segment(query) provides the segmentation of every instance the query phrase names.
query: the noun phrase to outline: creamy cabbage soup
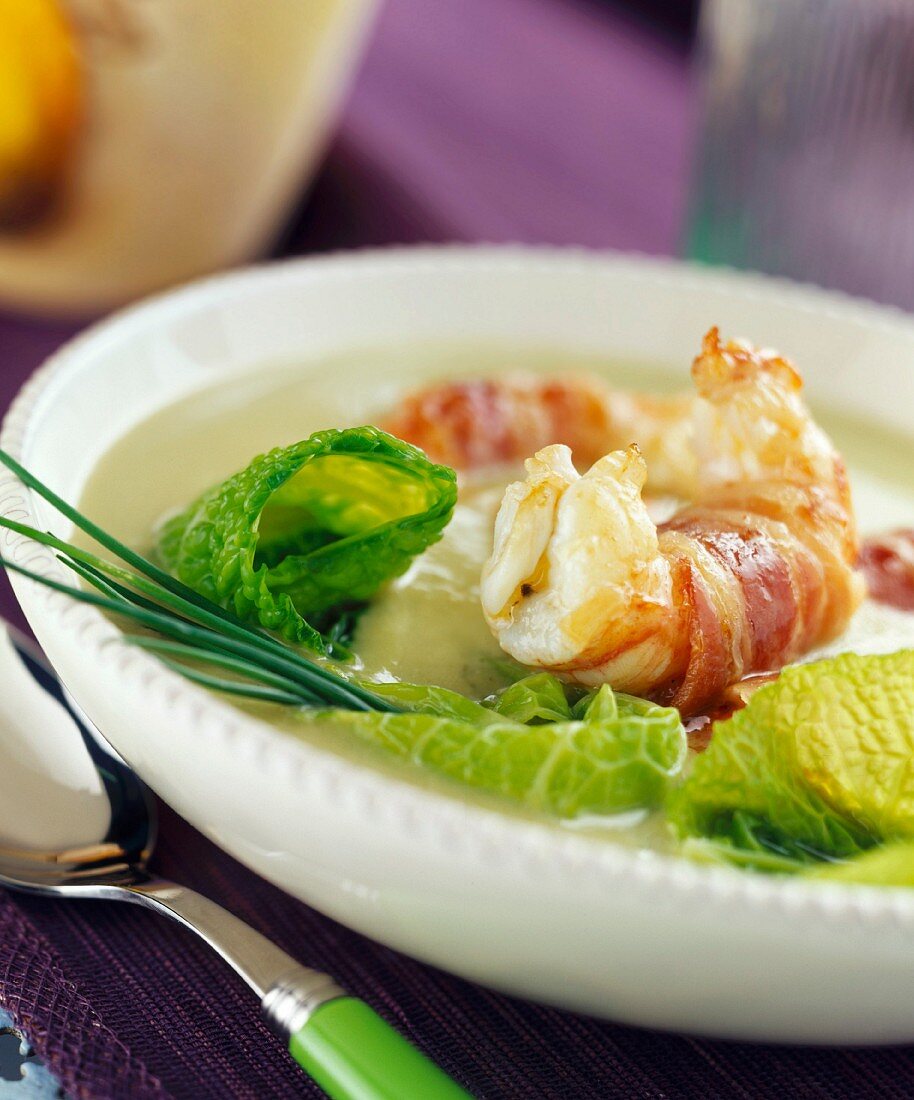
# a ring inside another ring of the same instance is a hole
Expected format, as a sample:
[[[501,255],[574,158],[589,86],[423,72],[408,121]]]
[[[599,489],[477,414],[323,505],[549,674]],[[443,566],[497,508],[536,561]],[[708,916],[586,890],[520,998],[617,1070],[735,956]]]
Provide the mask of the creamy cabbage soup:
[[[408,751],[398,753],[346,725],[295,707],[241,700],[236,703],[296,736],[416,782],[512,812],[538,817],[638,844],[680,849],[701,859],[719,859],[763,871],[821,873],[895,860],[890,868],[858,875],[867,881],[908,882],[896,863],[914,867],[914,848],[907,849],[909,807],[892,806],[873,786],[873,778],[841,763],[854,754],[854,745],[833,745],[789,775],[764,744],[763,724],[793,721],[796,698],[778,699],[774,675],[749,675],[765,687],[710,703],[701,695],[678,693],[650,686],[647,667],[660,659],[641,642],[622,655],[617,639],[594,659],[592,640],[586,659],[555,639],[549,610],[568,600],[569,615],[594,616],[592,593],[576,594],[592,568],[588,557],[565,578],[561,541],[574,523],[587,525],[620,484],[613,508],[624,510],[572,546],[604,548],[630,522],[632,545],[641,538],[656,547],[655,521],[673,520],[660,541],[694,538],[707,548],[708,503],[680,521],[681,502],[671,492],[650,493],[651,452],[647,445],[649,521],[627,509],[640,457],[629,455],[592,482],[578,477],[557,452],[538,474],[525,474],[520,454],[499,465],[487,463],[458,471],[459,497],[441,538],[413,557],[402,573],[360,602],[347,637],[349,671],[366,683],[434,685],[488,705],[512,684],[540,676],[502,711],[522,735],[544,736],[552,720],[563,738],[572,728],[575,750],[532,784],[570,785],[575,791],[539,805],[522,781],[502,787],[468,770],[466,779]],[[304,440],[317,431],[383,423],[408,392],[444,381],[500,377],[515,369],[538,378],[592,376],[616,390],[666,394],[689,387],[688,364],[665,367],[570,356],[558,349],[464,346],[366,349],[319,363],[273,364],[199,390],[134,426],[101,457],[88,481],[79,507],[130,546],[154,557],[163,525],[206,491],[248,465],[255,455]],[[914,527],[914,440],[820,409],[811,393],[813,414],[847,464],[861,536]],[[865,658],[914,650],[914,611],[856,594],[836,637],[809,646],[786,663],[805,666],[849,652]],[[749,569],[745,545],[733,550],[733,559],[748,571],[742,580],[747,626],[759,648],[758,607],[772,603],[776,572],[754,534],[735,531],[738,510],[763,511],[777,530],[770,538],[783,556],[812,553],[826,537],[797,535],[798,550],[787,550],[784,513],[736,501],[730,495],[718,526],[730,540],[750,541],[754,564]],[[717,737],[749,742],[764,765],[746,765],[747,772],[771,767],[771,783],[763,790],[748,777],[737,802],[716,793],[712,755]],[[779,815],[779,792],[813,774],[830,752],[836,761],[832,782],[811,784],[808,821],[829,819],[821,841],[812,824]],[[484,615],[481,576],[493,549],[493,527],[508,483],[527,477],[516,516],[503,518],[505,528],[522,549],[503,550],[504,560],[486,566],[490,593]],[[540,507],[543,493],[553,493],[554,525],[534,567],[525,572],[510,558],[541,537],[543,527],[535,516],[524,529],[523,507]],[[606,603],[605,615],[617,618],[613,631],[654,630],[643,625],[660,596],[639,594],[638,613],[613,611],[622,604]],[[613,768],[634,766],[633,757],[648,759],[663,781],[642,783],[632,772],[622,785],[605,778]],[[581,793],[595,789],[589,777],[570,779],[560,770],[587,769],[581,761],[598,758],[607,804]],[[872,682],[879,670],[839,667],[831,680],[825,663],[823,684]],[[910,717],[898,717],[887,740],[914,741]],[[748,674],[776,672],[781,664],[769,657],[741,667]],[[602,682],[623,690],[603,720],[594,716],[613,691],[599,692]],[[554,691],[567,694],[569,713],[547,714]],[[696,657],[674,657],[675,637],[664,660],[685,662],[682,678],[688,679]],[[598,560],[594,592],[616,584]],[[701,786],[687,810],[678,804],[693,778]],[[697,719],[707,728],[685,752],[686,735]],[[510,751],[492,764],[491,775],[515,767]],[[697,462],[736,462],[724,445],[718,455]],[[624,586],[648,584],[632,565]],[[712,603],[722,623],[733,619],[726,603]],[[696,567],[707,581],[711,560],[704,551]],[[627,747],[606,748],[599,739],[614,736]],[[684,751],[670,750],[673,722]],[[779,625],[766,629],[764,643],[770,650]],[[823,468],[817,451],[810,460],[817,478]],[[666,733],[651,733],[662,711]],[[649,715],[640,696],[657,700]],[[678,560],[670,549],[675,589]],[[808,692],[814,681],[790,690]],[[579,740],[596,737],[596,749]],[[662,749],[650,737],[667,738]],[[908,675],[893,668],[885,676]]]

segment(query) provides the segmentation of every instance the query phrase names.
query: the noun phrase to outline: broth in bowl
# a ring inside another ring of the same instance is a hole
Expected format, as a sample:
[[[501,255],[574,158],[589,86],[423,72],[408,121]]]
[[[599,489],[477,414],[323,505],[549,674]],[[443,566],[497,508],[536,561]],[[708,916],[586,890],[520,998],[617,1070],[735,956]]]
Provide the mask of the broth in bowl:
[[[531,379],[592,378],[618,392],[669,395],[677,379],[674,369],[569,355],[555,349],[485,345],[384,347],[328,361],[321,372],[303,372],[293,364],[273,364],[224,384],[205,388],[154,414],[120,439],[97,464],[79,507],[134,549],[154,556],[162,528],[190,502],[270,448],[288,446],[317,432],[385,422],[415,388],[449,385],[456,379],[494,380],[520,370]],[[368,685],[425,684],[489,706],[538,670],[505,653],[481,609],[480,579],[493,548],[493,527],[508,484],[524,476],[521,452],[502,461],[459,471],[459,496],[443,534],[359,606],[346,642],[351,654],[342,667]],[[518,814],[607,835],[630,844],[670,850],[684,848],[668,826],[663,800],[649,783],[634,780],[628,803],[615,792],[606,805],[575,811],[573,798],[519,798],[465,769],[434,767],[415,752],[396,752],[323,713],[243,700],[237,703],[294,735],[420,784]],[[823,422],[849,466],[857,518],[864,537],[914,524],[914,491],[903,475],[909,464],[899,460],[889,471],[882,460],[887,446],[914,461],[912,445],[865,424],[825,417]],[[874,655],[914,649],[914,613],[867,597],[835,634],[787,663],[811,663],[845,653]],[[675,772],[681,782],[706,744],[711,721],[734,711],[732,696],[721,706],[708,706],[698,715],[683,711],[686,731],[703,730],[680,761],[674,751],[657,770]],[[567,686],[568,722],[580,722],[580,707],[594,686],[558,672],[556,682]],[[782,840],[762,838],[760,851],[737,859],[766,870],[787,870],[776,862]],[[650,513],[661,525],[681,505],[673,494],[661,492],[649,498]],[[637,790],[653,791],[646,805],[637,805]],[[700,844],[718,843],[705,835]]]

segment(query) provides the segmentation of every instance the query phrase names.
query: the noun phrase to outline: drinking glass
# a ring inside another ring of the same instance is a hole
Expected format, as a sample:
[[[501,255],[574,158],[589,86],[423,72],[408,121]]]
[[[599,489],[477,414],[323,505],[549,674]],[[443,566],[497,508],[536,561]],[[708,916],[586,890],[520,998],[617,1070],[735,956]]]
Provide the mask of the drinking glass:
[[[699,25],[698,55],[702,89],[702,117],[696,148],[687,251],[693,258],[782,274],[914,309],[914,2],[897,0],[704,0]]]

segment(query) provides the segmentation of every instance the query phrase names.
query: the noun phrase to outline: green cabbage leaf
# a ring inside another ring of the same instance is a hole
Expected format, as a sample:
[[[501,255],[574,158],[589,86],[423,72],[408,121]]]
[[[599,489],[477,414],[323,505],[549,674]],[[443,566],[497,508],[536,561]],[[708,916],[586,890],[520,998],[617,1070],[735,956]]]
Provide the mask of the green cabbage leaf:
[[[819,863],[849,860],[883,843],[914,837],[914,650],[891,654],[861,656],[853,654],[785,670],[777,681],[755,692],[745,709],[715,725],[710,747],[695,762],[689,777],[668,801],[668,816],[688,853],[704,859],[723,859],[760,870],[788,871]]]
[[[313,623],[322,626],[330,609],[353,606],[370,598],[386,581],[403,573],[413,558],[439,539],[456,503],[456,478],[452,469],[431,463],[420,450],[373,427],[320,431],[304,441],[263,454],[162,526],[157,552],[166,568],[195,591],[291,641],[325,653],[328,644]]]
[[[607,686],[570,704],[561,681],[547,674],[536,674],[516,683],[484,705],[438,687],[397,683],[371,685],[373,691],[410,708],[409,713],[391,714],[332,711],[324,716],[356,733],[361,738],[400,757],[479,790],[490,792],[536,811],[564,819],[653,808],[661,804],[673,780],[680,775],[687,753],[686,737],[678,711],[616,694]]]
[[[889,886],[914,887],[914,842],[896,842],[870,850],[850,860],[819,865],[808,872],[809,876],[818,880],[825,880],[851,884]]]

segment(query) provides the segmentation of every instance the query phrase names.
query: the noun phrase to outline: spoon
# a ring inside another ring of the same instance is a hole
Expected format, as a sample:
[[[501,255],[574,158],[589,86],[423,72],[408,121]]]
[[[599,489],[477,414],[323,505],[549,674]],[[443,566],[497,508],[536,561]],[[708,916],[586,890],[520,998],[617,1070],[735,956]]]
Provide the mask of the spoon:
[[[146,868],[155,839],[156,813],[150,794],[125,762],[114,753],[67,693],[36,647],[0,618],[0,886],[48,896],[128,901],[168,916],[200,935],[240,976],[260,998],[265,1021],[286,1040],[292,1057],[333,1100],[396,1100],[410,1096],[426,1100],[466,1100],[468,1094],[394,1030],[363,1001],[347,995],[328,975],[301,965],[259,933],[209,899],[185,887],[160,879]]]

